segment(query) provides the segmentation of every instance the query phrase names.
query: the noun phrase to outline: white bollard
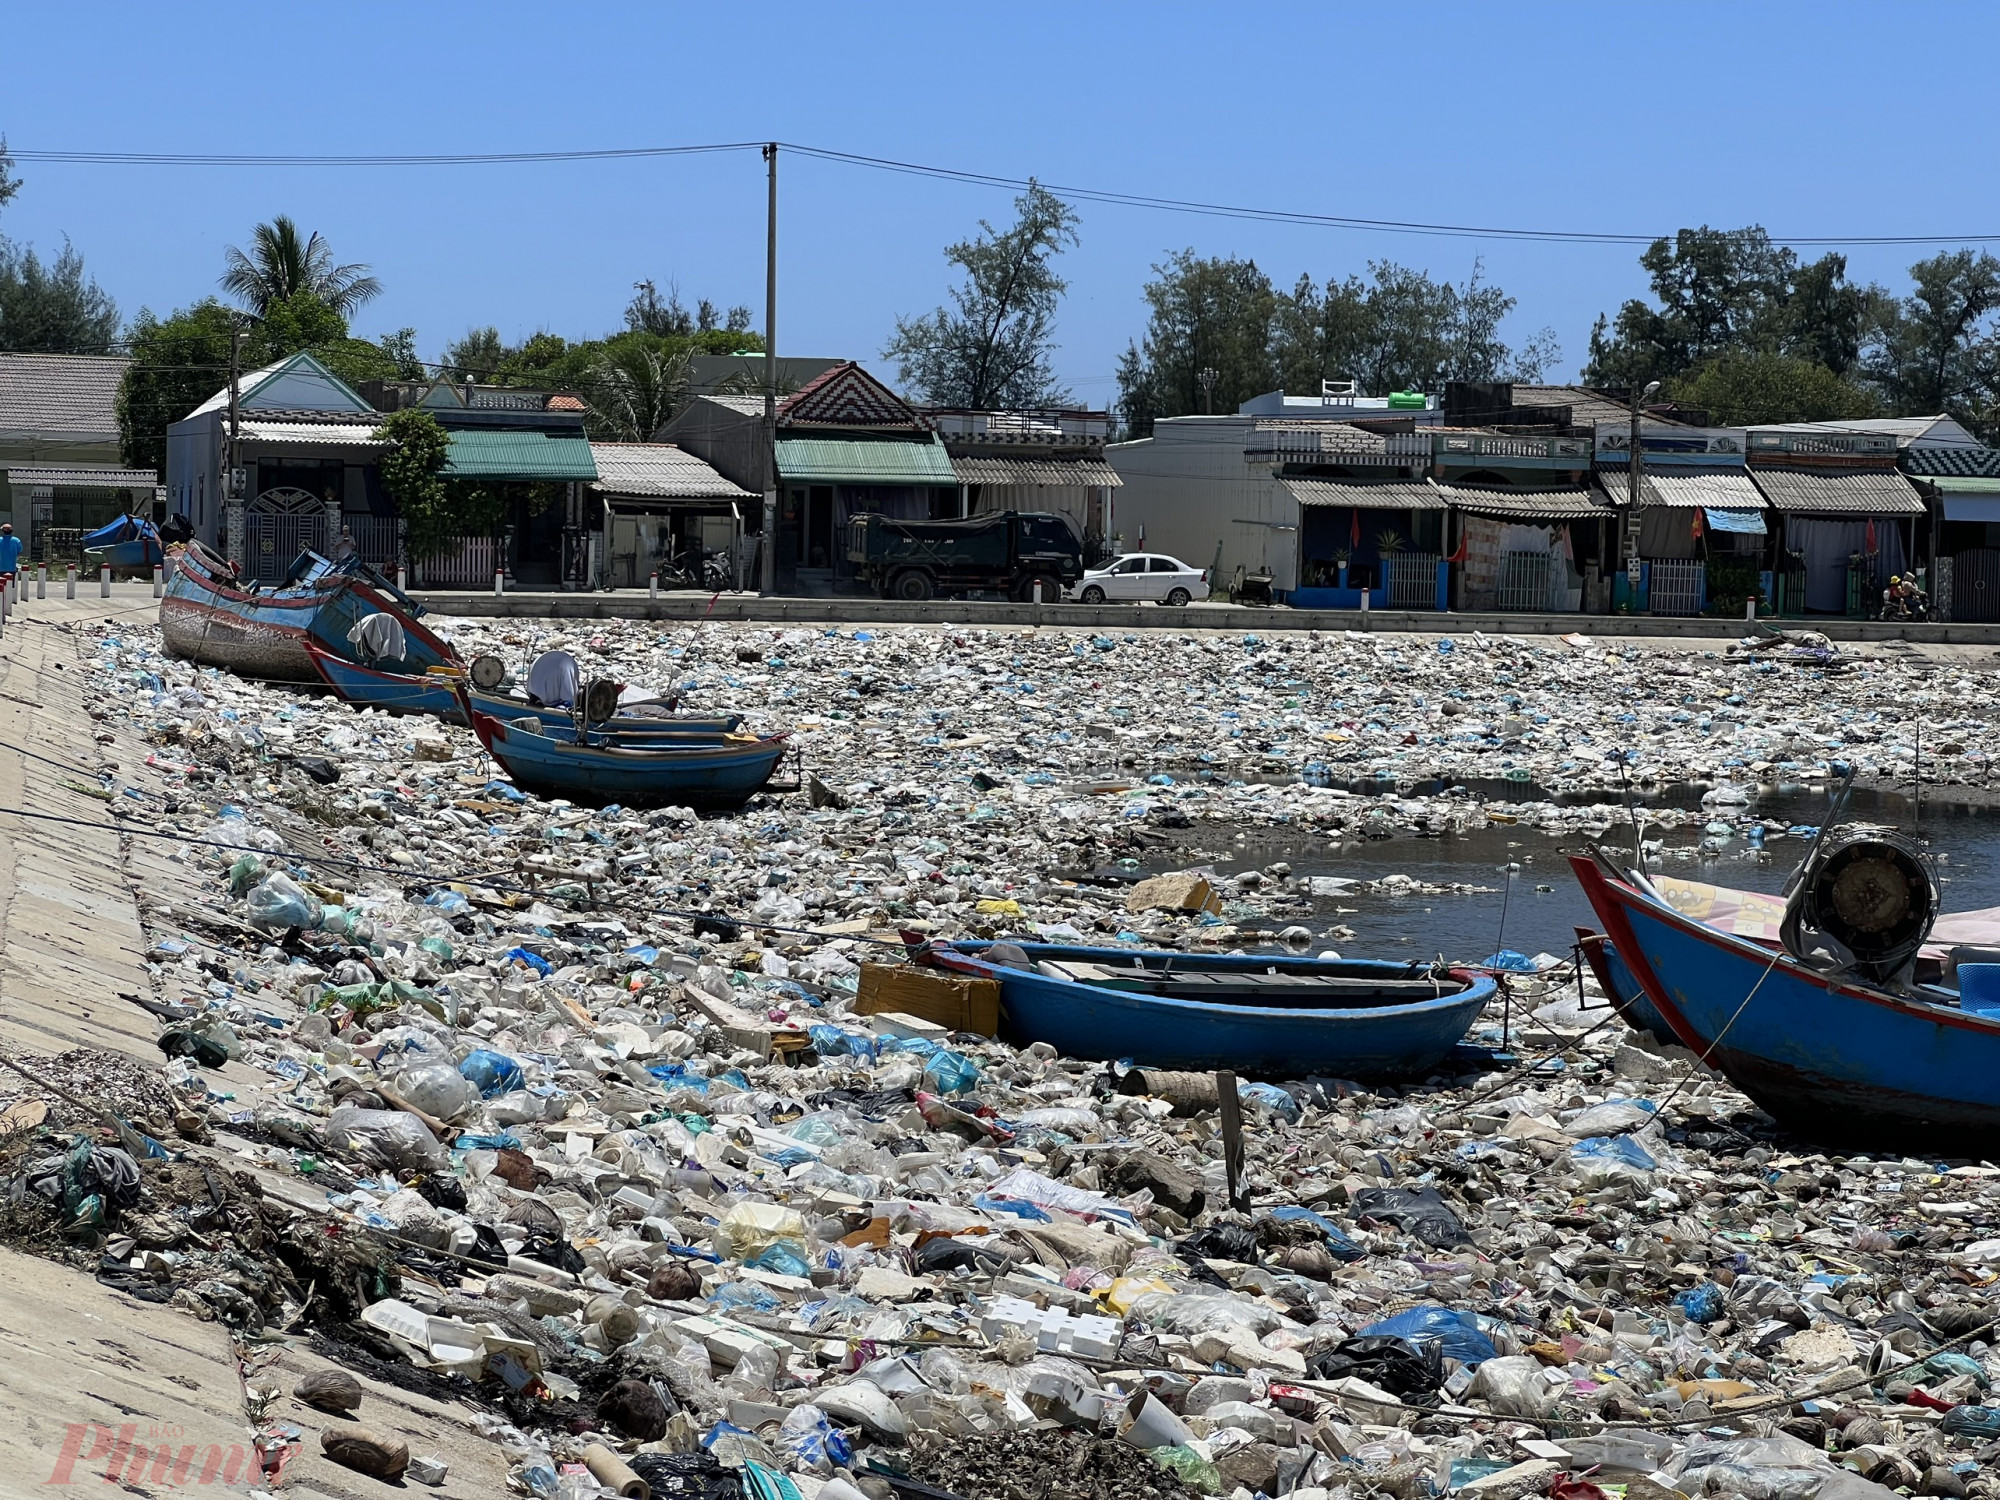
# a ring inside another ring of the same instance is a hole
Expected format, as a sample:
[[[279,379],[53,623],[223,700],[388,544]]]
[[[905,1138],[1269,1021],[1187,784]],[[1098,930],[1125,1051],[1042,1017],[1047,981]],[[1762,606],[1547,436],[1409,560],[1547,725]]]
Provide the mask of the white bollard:
[[[111,571],[108,565],[102,565],[100,569],[100,598],[111,598]]]
[[[657,570],[650,575],[649,590],[649,597],[656,600],[659,596],[659,579]]]
[[[67,567],[66,586],[66,599],[75,600],[77,596],[77,583],[78,571],[76,565],[72,564]]]
[[[155,599],[163,597],[164,589],[164,576],[163,567],[156,564],[153,570],[152,594]]]
[[[503,596],[505,591],[504,569],[496,567],[493,582],[493,594],[497,597]]]
[[[396,585],[399,591],[407,593],[408,589],[408,572],[407,565],[399,562],[396,572]]]
[[[1033,602],[1038,606],[1044,603],[1044,585],[1042,579],[1036,578],[1033,583]]]
[[[1360,610],[1364,615],[1370,613],[1372,606],[1372,590],[1364,587],[1360,592]]]
[[[1744,618],[1746,622],[1754,622],[1757,617],[1757,600],[1756,595],[1746,597]]]
[[[41,600],[46,599],[47,581],[47,566],[44,564],[37,567],[36,599]]]

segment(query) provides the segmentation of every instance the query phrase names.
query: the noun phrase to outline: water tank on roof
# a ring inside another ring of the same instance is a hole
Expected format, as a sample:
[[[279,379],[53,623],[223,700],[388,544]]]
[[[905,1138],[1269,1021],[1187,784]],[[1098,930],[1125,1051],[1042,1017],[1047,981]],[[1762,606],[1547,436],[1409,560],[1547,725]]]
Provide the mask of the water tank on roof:
[[[1390,410],[1421,410],[1428,409],[1429,399],[1425,393],[1413,391],[1399,391],[1388,394],[1387,403]]]

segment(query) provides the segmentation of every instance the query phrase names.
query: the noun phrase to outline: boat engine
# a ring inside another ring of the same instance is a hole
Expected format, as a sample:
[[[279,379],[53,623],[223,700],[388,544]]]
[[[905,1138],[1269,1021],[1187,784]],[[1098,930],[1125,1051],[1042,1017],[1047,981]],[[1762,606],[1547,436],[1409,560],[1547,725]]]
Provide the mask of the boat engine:
[[[491,654],[483,654],[474,658],[470,665],[469,674],[474,686],[484,691],[492,691],[500,687],[506,676],[505,664],[499,657]]]
[[[591,725],[603,724],[617,716],[619,687],[615,681],[599,678],[586,684],[580,696],[579,703],[584,721]]]
[[[1930,860],[1915,843],[1895,831],[1857,826],[1828,833],[1816,846],[1792,889],[1780,933],[1785,949],[1818,970],[1850,969],[1876,984],[1889,984],[1912,963],[1931,929],[1942,900]]]

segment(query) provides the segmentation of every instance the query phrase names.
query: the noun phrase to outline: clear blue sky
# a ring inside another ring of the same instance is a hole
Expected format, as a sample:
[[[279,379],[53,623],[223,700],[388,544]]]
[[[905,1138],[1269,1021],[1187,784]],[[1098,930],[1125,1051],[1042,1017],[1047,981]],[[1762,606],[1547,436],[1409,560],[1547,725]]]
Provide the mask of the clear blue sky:
[[[476,152],[781,139],[1057,184],[1373,218],[1642,233],[1761,222],[1778,234],[2000,234],[1981,61],[1993,55],[2000,12],[1986,5],[1704,4],[1644,7],[1599,3],[1546,6],[909,5],[29,6],[9,13],[0,130],[15,148],[262,153]],[[443,168],[180,168],[29,163],[0,231],[51,251],[68,235],[125,312],[181,306],[214,289],[224,247],[277,211],[328,234],[340,259],[370,262],[387,292],[359,316],[364,336],[414,324],[427,359],[474,324],[586,337],[611,330],[639,277],[763,312],[764,180],[749,154],[661,160]],[[1112,399],[1116,356],[1145,323],[1140,291],[1151,264],[1178,247],[1254,257],[1283,286],[1390,258],[1461,280],[1475,259],[1518,301],[1509,335],[1555,328],[1570,372],[1581,364],[1592,318],[1642,289],[1635,249],[1335,231],[1086,204],[1060,324],[1059,372],[1093,406]],[[792,158],[781,173],[780,349],[874,362],[896,315],[935,306],[948,284],[941,246],[1010,211],[1008,192]],[[1902,290],[1906,265],[1930,249],[1857,249],[1850,270]]]

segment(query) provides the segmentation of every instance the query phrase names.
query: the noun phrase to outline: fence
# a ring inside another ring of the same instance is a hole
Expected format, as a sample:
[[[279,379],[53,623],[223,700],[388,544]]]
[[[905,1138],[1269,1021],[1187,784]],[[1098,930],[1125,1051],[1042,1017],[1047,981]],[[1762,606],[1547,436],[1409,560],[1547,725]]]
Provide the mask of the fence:
[[[246,540],[251,575],[257,582],[272,583],[282,581],[299,552],[307,550],[327,556],[331,539],[331,519],[324,510],[276,512],[253,510],[245,512]]]
[[[1701,612],[1705,589],[1705,564],[1697,560],[1675,560],[1657,559],[1650,562],[1649,610],[1653,615],[1694,616]]]
[[[1437,571],[1439,559],[1435,554],[1399,552],[1385,556],[1382,561],[1386,580],[1388,607],[1394,609],[1434,609],[1437,605]]]
[[[364,562],[385,571],[393,568],[398,553],[398,521],[394,517],[350,516],[342,518],[358,554]]]
[[[1495,605],[1501,611],[1541,612],[1565,610],[1567,603],[1567,570],[1561,554],[1548,550],[1519,550],[1501,554]]]
[[[464,536],[447,545],[441,552],[415,564],[420,585],[431,587],[490,587],[494,576],[496,549],[493,537]]]

